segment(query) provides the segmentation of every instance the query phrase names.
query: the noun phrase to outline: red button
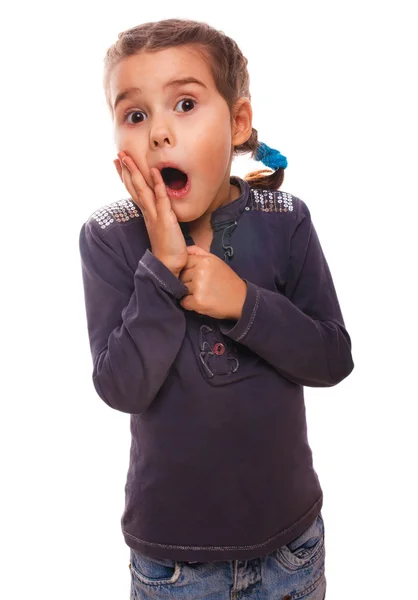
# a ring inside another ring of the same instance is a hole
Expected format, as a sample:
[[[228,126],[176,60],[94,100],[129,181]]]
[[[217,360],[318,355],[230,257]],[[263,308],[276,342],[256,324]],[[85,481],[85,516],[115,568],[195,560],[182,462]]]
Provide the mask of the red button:
[[[222,355],[225,351],[225,347],[224,344],[220,343],[216,343],[213,348],[213,350],[214,354],[218,355]]]

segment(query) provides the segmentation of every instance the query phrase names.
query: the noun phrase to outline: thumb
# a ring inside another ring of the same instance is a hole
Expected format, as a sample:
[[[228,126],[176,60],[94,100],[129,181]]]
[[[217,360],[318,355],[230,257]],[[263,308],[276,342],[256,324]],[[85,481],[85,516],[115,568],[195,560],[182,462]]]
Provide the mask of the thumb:
[[[191,255],[200,255],[205,256],[211,254],[206,251],[206,250],[202,248],[197,245],[193,245],[189,246],[186,246],[187,252]]]

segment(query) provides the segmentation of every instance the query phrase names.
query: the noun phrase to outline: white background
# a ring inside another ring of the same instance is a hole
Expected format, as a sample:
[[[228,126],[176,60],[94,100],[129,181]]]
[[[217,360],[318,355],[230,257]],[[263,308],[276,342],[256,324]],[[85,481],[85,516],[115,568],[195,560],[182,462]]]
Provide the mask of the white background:
[[[102,59],[119,32],[143,22],[173,17],[203,20],[234,38],[249,61],[254,124],[260,140],[280,150],[289,160],[282,189],[303,199],[308,206],[334,279],[346,325],[352,340],[355,369],[348,378],[332,389],[305,388],[309,438],[317,471],[324,493],[327,593],[328,600],[409,597],[416,587],[416,484],[417,274],[417,36],[412,2],[305,2],[276,0],[270,3],[214,2],[23,2],[1,11],[1,176],[2,340],[1,429],[0,596],[6,600],[37,598],[44,600],[129,599],[129,555],[120,528],[130,444],[129,415],[112,410],[96,395],[91,381],[92,363],[88,342],[78,243],[80,226],[99,206],[128,196],[111,161],[117,156],[102,86]],[[261,165],[244,156],[234,160],[231,173],[241,176]]]

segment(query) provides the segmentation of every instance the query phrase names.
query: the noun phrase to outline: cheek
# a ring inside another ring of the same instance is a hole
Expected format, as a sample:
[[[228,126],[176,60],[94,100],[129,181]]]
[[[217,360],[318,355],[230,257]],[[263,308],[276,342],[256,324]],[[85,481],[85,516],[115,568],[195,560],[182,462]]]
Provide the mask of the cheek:
[[[210,155],[207,157],[208,165],[210,165],[210,170],[213,175],[213,181],[217,182],[220,175],[224,176],[226,168],[229,162],[231,150],[229,145],[227,142],[228,138],[224,133],[218,132],[218,139],[215,144],[211,149]]]
[[[124,151],[129,156],[132,158],[141,173],[145,179],[148,186],[153,187],[152,177],[146,161],[147,149],[142,147],[143,143],[134,133],[127,130],[116,129],[115,131],[114,140],[116,148],[116,152]]]
[[[117,125],[119,126],[114,126],[114,142],[116,146],[118,152],[123,150],[128,154],[132,156],[136,153],[138,155],[143,154],[143,147],[144,142],[135,130],[135,128],[130,128],[126,126]]]
[[[122,149],[123,141],[122,143],[123,137],[124,137],[118,124],[114,121],[113,124],[113,136],[114,142],[118,152]]]
[[[197,136],[195,132],[193,145],[196,147],[196,152],[199,156],[200,160],[204,160],[210,168],[222,168],[228,163],[230,156],[232,142],[230,124],[216,119],[206,125],[202,131]]]

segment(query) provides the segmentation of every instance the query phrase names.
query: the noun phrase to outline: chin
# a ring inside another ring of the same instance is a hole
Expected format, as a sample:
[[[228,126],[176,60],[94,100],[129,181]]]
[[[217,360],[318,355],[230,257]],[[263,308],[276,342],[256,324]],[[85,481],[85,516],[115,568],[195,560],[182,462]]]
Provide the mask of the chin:
[[[202,216],[203,213],[195,213],[194,211],[188,210],[186,206],[183,210],[179,210],[172,207],[175,214],[179,222],[189,222],[194,221],[198,219]]]

